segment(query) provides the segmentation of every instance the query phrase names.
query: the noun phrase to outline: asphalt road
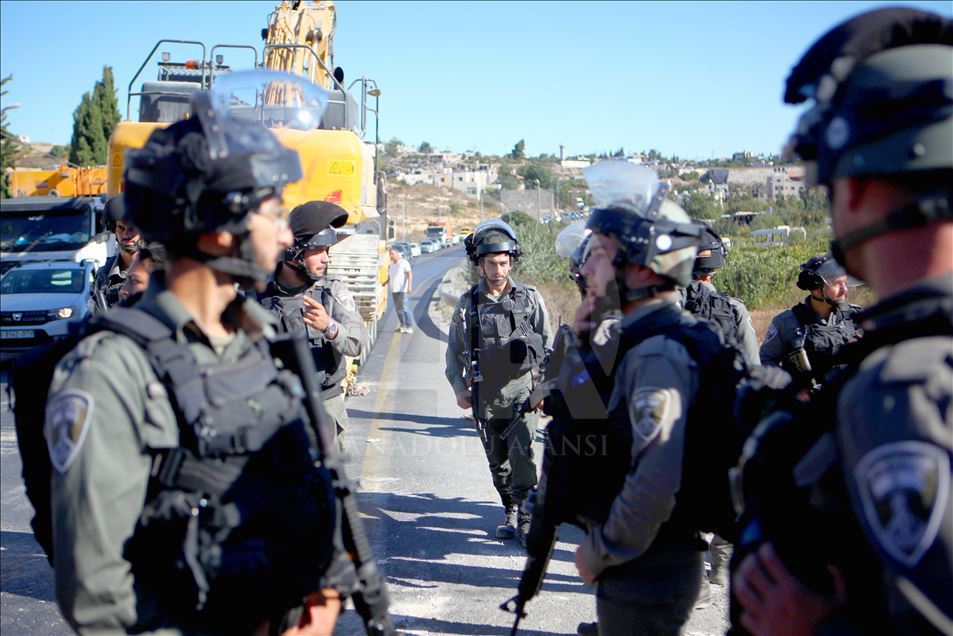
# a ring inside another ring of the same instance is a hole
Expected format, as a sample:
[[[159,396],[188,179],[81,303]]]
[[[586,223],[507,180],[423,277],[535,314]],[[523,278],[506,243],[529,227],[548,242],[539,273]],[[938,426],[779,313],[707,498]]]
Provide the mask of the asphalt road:
[[[498,606],[514,594],[525,562],[525,552],[516,541],[499,541],[492,534],[503,512],[492,485],[481,444],[471,425],[463,418],[443,374],[447,332],[429,305],[443,273],[463,259],[462,246],[414,259],[414,289],[411,299],[416,328],[413,334],[396,334],[398,323],[392,308],[385,316],[377,344],[357,379],[371,389],[367,396],[347,398],[351,425],[345,436],[348,475],[359,481],[358,502],[375,555],[387,578],[393,619],[399,630],[414,634],[508,634],[513,619]],[[9,636],[69,634],[53,600],[52,573],[29,528],[30,508],[23,491],[5,374],[0,376],[0,460],[0,633]],[[521,634],[574,634],[579,621],[595,620],[593,589],[580,582],[572,562],[579,531],[563,528],[540,596],[529,603]],[[686,631],[690,634],[724,633],[725,598],[720,588],[716,588],[713,607],[696,611]],[[363,629],[352,610],[339,619],[336,635],[363,634]]]

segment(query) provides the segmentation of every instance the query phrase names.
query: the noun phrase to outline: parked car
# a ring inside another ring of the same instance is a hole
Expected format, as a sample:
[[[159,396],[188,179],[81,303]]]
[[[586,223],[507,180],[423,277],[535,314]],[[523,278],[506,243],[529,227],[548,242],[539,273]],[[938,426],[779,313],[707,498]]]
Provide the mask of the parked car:
[[[421,242],[420,247],[422,253],[432,253],[437,251],[440,249],[440,245],[438,242],[430,240],[425,240]]]
[[[0,359],[6,360],[31,347],[49,343],[69,335],[69,326],[73,323],[82,322],[89,313],[88,300],[90,296],[95,262],[90,259],[79,263],[70,261],[36,262],[23,262],[7,270],[0,279],[0,294],[3,300],[0,315]]]
[[[412,255],[416,257],[421,255],[421,249],[418,243],[412,242],[408,244],[411,250]]]
[[[403,259],[409,261],[413,258],[411,250],[407,244],[393,244],[392,247],[397,250]]]

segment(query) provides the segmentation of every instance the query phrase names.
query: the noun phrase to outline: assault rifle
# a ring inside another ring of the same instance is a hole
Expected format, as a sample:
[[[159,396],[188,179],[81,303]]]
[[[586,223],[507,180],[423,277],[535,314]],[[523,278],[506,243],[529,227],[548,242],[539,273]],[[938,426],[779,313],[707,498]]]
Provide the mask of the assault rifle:
[[[337,454],[332,435],[334,425],[320,400],[321,388],[314,381],[317,373],[307,341],[303,336],[280,338],[271,343],[272,353],[300,378],[305,391],[304,402],[317,443],[320,456],[319,460],[331,475],[334,489],[342,509],[343,539],[345,549],[354,567],[358,585],[352,597],[356,611],[361,617],[367,634],[375,636],[396,636],[397,632],[388,615],[389,600],[383,577],[373,558],[356,503],[352,483],[346,476],[341,458]]]

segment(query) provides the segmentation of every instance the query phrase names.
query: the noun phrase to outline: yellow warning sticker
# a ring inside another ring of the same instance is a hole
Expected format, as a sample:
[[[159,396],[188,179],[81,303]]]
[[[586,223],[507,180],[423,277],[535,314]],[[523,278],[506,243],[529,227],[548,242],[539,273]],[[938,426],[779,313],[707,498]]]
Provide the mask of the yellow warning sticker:
[[[355,171],[355,162],[351,160],[333,160],[329,162],[329,166],[328,173],[332,175],[347,176],[353,175]]]

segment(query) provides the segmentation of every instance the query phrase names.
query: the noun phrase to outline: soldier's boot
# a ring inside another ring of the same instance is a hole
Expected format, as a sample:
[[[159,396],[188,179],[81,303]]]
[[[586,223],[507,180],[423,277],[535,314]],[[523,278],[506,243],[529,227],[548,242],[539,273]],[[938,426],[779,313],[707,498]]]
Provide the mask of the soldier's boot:
[[[700,592],[693,609],[704,609],[711,606],[712,602],[711,590],[709,581],[707,577],[703,577]]]
[[[501,539],[512,539],[515,535],[516,531],[515,527],[515,523],[517,516],[517,506],[513,505],[505,506],[505,511],[503,521],[496,529],[495,534],[496,538]]]
[[[527,547],[528,536],[530,530],[532,515],[528,512],[519,511],[517,521],[517,533],[520,541],[524,547]]]
[[[597,622],[580,622],[577,627],[577,635],[588,636],[598,636],[599,632]]]
[[[711,556],[711,569],[708,577],[711,584],[728,587],[728,571],[733,549],[733,546],[716,535],[712,541],[710,546]]]

